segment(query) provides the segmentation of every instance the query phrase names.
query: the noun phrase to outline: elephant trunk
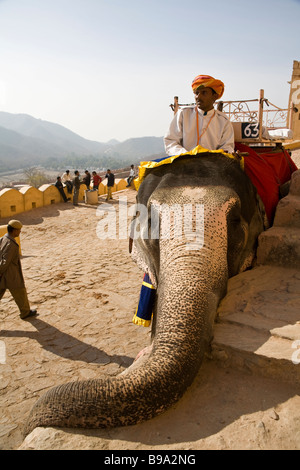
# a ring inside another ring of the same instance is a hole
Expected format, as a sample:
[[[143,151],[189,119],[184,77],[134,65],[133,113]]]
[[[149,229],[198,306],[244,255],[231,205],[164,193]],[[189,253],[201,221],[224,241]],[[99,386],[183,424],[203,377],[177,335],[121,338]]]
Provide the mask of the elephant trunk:
[[[158,281],[156,331],[151,355],[143,366],[129,371],[116,377],[69,383],[51,389],[37,401],[30,414],[25,433],[30,433],[35,427],[42,426],[101,428],[115,427],[135,424],[151,418],[166,410],[180,398],[196,376],[202,361],[204,353],[211,339],[214,318],[218,304],[225,292],[227,283],[227,247],[226,226],[221,237],[215,235],[213,229],[210,233],[209,246],[205,245],[196,251],[190,251],[184,242],[179,245],[173,241],[160,241],[160,272]]]

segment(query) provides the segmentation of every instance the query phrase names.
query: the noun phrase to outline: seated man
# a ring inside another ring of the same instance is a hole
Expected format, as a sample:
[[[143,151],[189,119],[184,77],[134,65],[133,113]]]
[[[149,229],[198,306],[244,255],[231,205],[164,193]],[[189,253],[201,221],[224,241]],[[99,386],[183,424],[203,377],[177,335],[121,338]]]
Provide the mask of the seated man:
[[[233,127],[228,117],[223,113],[214,109],[214,104],[217,99],[220,99],[224,91],[224,86],[223,82],[206,75],[199,75],[192,81],[192,88],[195,96],[196,106],[180,108],[175,115],[165,136],[164,141],[166,153],[170,156],[188,152],[199,145],[209,150],[216,150],[221,149],[229,153],[234,153],[234,134]]]
[[[72,194],[73,187],[73,183],[70,175],[70,171],[69,170],[65,170],[67,171],[62,175],[61,180],[64,185],[66,185],[67,189],[67,192],[70,194]]]
[[[128,178],[127,179],[127,186],[125,187],[129,187],[135,176],[134,165],[131,165],[130,173]]]
[[[60,193],[65,203],[69,201],[70,199],[71,198],[67,198],[64,191],[62,182],[61,181],[61,177],[59,176],[57,176],[57,180],[55,184],[55,185]]]

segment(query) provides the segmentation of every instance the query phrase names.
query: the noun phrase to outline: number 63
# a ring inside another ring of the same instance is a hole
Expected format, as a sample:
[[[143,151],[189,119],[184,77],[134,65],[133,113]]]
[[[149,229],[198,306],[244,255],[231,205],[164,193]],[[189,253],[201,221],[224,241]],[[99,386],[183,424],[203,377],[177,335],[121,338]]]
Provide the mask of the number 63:
[[[254,138],[258,137],[259,133],[259,124],[257,123],[249,123],[244,129],[244,133],[245,137],[249,138],[250,137]]]

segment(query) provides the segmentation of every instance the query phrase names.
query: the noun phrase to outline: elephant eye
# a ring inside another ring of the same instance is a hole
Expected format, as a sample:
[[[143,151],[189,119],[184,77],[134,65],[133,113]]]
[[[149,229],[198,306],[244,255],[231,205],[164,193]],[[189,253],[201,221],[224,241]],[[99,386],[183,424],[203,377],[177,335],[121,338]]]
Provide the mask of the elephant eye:
[[[235,215],[235,216],[231,218],[231,223],[236,225],[240,223],[241,219],[242,218],[238,215]]]
[[[235,206],[235,207],[232,208],[228,217],[228,224],[232,225],[236,225],[240,224],[241,220],[241,216],[239,208]]]

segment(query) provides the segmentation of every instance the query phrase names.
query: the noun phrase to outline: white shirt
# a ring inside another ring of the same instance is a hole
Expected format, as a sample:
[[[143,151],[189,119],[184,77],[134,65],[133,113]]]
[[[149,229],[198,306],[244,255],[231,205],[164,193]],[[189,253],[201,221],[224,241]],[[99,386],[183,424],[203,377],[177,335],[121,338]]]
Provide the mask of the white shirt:
[[[135,175],[135,171],[136,170],[132,169],[130,171],[129,177],[133,177]]]
[[[196,107],[190,107],[180,108],[175,115],[171,123],[168,131],[164,138],[165,148],[167,155],[171,156],[187,152],[195,148],[198,144],[209,150],[216,150],[221,149],[229,153],[234,153],[234,134],[233,127],[228,117],[223,112],[213,109],[205,113]],[[196,113],[198,113],[199,133],[200,139],[197,144],[197,118]]]
[[[72,181],[70,174],[64,173],[61,178],[62,182],[65,183],[67,181]]]

